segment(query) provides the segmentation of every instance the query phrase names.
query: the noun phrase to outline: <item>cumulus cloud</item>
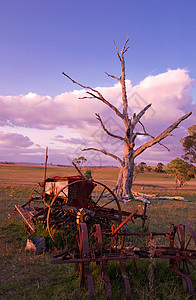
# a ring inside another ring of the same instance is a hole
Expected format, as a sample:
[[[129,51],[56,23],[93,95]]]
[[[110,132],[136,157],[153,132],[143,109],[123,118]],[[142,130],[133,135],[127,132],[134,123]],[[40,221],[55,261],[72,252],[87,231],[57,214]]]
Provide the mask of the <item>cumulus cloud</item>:
[[[49,143],[53,143],[53,155],[55,155],[54,147],[55,143],[67,145],[68,152],[73,153],[73,146],[78,152],[80,148],[89,147],[105,148],[108,151],[117,151],[117,155],[121,156],[122,149],[121,142],[110,138],[104,133],[95,117],[95,112],[100,114],[108,130],[116,134],[123,135],[123,125],[121,120],[116,117],[115,113],[99,100],[93,99],[78,99],[86,95],[86,90],[74,90],[76,91],[63,93],[53,98],[49,96],[41,96],[31,92],[26,95],[8,96],[0,96],[0,126],[27,128],[32,128],[50,131],[57,130],[61,125],[69,128],[70,136],[65,136],[61,134],[54,134],[50,139]],[[194,81],[189,75],[187,69],[178,69],[176,70],[168,70],[164,73],[153,76],[149,76],[142,81],[138,85],[132,86],[131,80],[126,80],[127,92],[130,116],[135,112],[137,113],[144,108],[147,104],[152,103],[151,107],[146,113],[142,119],[146,129],[151,135],[157,135],[180,117],[189,111],[193,111],[193,115],[180,125],[180,131],[175,129],[176,138],[167,138],[164,142],[170,145],[173,153],[177,153],[175,146],[182,136],[187,134],[186,128],[195,122],[195,118],[196,106],[192,104],[192,98],[190,92]],[[26,136],[19,134],[7,133],[1,133],[0,138],[1,146],[9,145],[27,148],[34,143]],[[94,88],[101,92],[106,99],[122,111],[121,86],[119,83],[109,87],[100,87]],[[165,153],[165,149],[160,150],[159,146],[155,146],[153,152],[154,157],[158,157],[160,151]],[[140,145],[146,140],[138,139],[136,146]],[[137,130],[141,131],[143,127],[139,124]],[[64,153],[59,153],[59,157],[63,157]],[[147,150],[143,156],[146,157]],[[75,136],[70,135],[75,132]]]
[[[178,69],[176,70],[168,70],[167,72],[154,76],[149,76],[142,81],[138,85],[133,88],[139,95],[145,99],[147,99],[149,103],[152,103],[152,107],[155,113],[148,117],[153,117],[153,121],[158,119],[170,122],[174,120],[174,117],[177,118],[183,115],[186,110],[192,99],[190,93],[191,88],[194,82],[190,77],[187,70],[183,69]]]
[[[33,145],[34,144],[27,136],[23,136],[22,134],[13,133],[5,132],[0,132],[0,147],[9,147],[23,148],[27,148]]]
[[[48,129],[53,129],[59,126],[64,125],[71,127],[78,126],[75,124],[79,122],[81,123],[92,119],[96,110],[95,107],[100,106],[100,103],[93,102],[92,105],[87,105],[86,100],[82,101],[77,98],[81,95],[85,95],[83,91],[76,92],[64,93],[53,98],[46,96],[41,96],[34,93],[30,93],[26,95],[10,96],[0,96],[0,104],[1,108],[0,115],[0,126],[10,125],[11,126],[20,126],[33,128]],[[87,111],[87,106],[88,108],[88,114]]]
[[[108,107],[99,101],[94,99],[88,99],[82,100],[78,98],[85,96],[85,90],[79,90],[71,92],[66,92],[53,98],[49,96],[41,96],[34,93],[28,93],[27,95],[9,96],[0,96],[0,126],[10,125],[11,126],[19,126],[46,129],[53,129],[59,126],[78,127],[83,127],[87,123],[95,124],[96,120],[94,115],[96,111],[104,116],[108,116]],[[153,121],[159,119],[170,122],[175,118],[180,117],[184,112],[191,101],[190,91],[193,81],[190,77],[187,70],[183,69],[169,70],[167,72],[154,76],[149,76],[142,81],[138,85],[133,87],[130,80],[127,80],[127,91],[130,108],[130,113],[133,109],[137,111],[141,109],[148,103],[152,102],[152,107],[146,115],[146,117],[153,117]],[[111,87],[98,87],[97,89],[113,104],[121,109],[121,87],[119,83]]]

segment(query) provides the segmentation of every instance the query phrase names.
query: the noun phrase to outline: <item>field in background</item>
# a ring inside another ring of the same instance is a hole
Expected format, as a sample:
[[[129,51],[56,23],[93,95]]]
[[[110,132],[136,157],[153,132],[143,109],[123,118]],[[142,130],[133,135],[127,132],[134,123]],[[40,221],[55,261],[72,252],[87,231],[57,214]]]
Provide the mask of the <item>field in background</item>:
[[[48,299],[88,299],[88,293],[87,288],[79,289],[79,281],[75,273],[73,266],[68,265],[50,265],[50,260],[52,253],[48,252],[44,255],[38,256],[31,253],[25,253],[26,235],[22,221],[18,215],[14,213],[14,205],[26,202],[33,188],[39,182],[43,181],[44,166],[5,165],[3,163],[0,167],[0,263],[1,267],[0,284],[0,298],[5,299]],[[168,223],[171,221],[178,223],[189,223],[196,231],[196,180],[194,179],[187,183],[181,188],[175,189],[175,179],[164,173],[147,172],[138,175],[134,182],[134,190],[145,193],[156,193],[160,195],[174,195],[183,196],[191,202],[173,201],[164,200],[162,201],[151,201],[148,210],[148,214],[150,218],[146,225],[146,231],[168,231],[169,227]],[[154,278],[154,291],[155,299],[173,299],[177,300],[186,299],[186,295],[183,293],[181,281],[170,270],[166,261],[160,261],[156,263]],[[133,299],[153,299],[149,293],[148,276],[149,260],[138,261],[138,270],[136,272],[133,262],[127,263],[127,272],[130,279],[133,295]],[[118,263],[114,263],[109,266],[108,274],[111,279],[114,299],[125,299],[123,287],[123,282]],[[92,168],[93,179],[104,183],[111,188],[114,186],[118,175],[118,168]],[[106,299],[106,295],[104,285],[93,264],[90,269],[93,274],[95,283],[95,293],[96,299]],[[69,167],[59,167],[49,166],[47,172],[47,177],[54,176],[63,176],[76,175],[77,171],[73,168]],[[132,211],[135,209],[142,210],[142,203],[133,201],[127,204],[122,204],[122,209]],[[141,223],[139,220],[133,225],[133,230],[137,231],[141,231]],[[191,275],[196,282],[196,273]]]
[[[4,164],[0,164],[0,184],[18,184],[29,185],[34,184],[34,185],[43,180],[44,172],[44,165],[22,165]],[[164,188],[175,189],[175,179],[165,173],[158,173],[154,171],[149,172],[145,172],[137,175],[133,185],[137,186],[141,186],[145,185],[147,189],[148,188]],[[118,176],[119,168],[99,168],[93,167],[95,168],[90,168],[92,171],[93,179],[101,181],[106,183],[111,186],[114,186]],[[77,170],[73,167],[48,166],[47,169],[47,177],[56,176],[67,176],[74,175],[78,174]],[[192,178],[192,180],[186,183],[180,190],[192,189],[196,189],[196,180]],[[87,168],[82,168],[83,174]]]
[[[187,197],[190,200],[194,200],[196,197],[196,179],[191,179],[188,183],[187,181],[183,187],[176,189],[175,186],[175,179],[165,173],[158,173],[154,171],[149,172],[141,173],[137,175],[134,181],[133,188],[134,191],[152,194],[157,193],[160,195],[175,195]],[[39,182],[43,181],[44,173],[44,166],[20,165],[12,165],[0,164],[0,186],[10,186],[19,185],[25,187],[32,187],[36,186]],[[107,185],[108,187],[113,188],[117,180],[119,169],[117,168],[91,168],[92,172],[93,179],[101,182]],[[64,176],[79,175],[76,169],[72,167],[66,167],[48,166],[47,171],[47,177],[58,176]],[[82,168],[82,172],[85,172],[86,168]]]

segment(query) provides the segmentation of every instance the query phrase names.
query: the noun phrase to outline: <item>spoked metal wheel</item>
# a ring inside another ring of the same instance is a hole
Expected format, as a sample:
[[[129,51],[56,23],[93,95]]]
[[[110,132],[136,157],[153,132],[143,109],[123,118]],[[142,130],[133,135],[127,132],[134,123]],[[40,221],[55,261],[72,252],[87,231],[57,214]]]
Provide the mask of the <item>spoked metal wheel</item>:
[[[189,296],[192,297],[194,293],[194,289],[193,284],[190,278],[190,274],[196,277],[196,258],[195,254],[196,248],[196,233],[190,225],[186,224],[182,225],[183,224],[175,224],[177,225],[173,225],[173,227],[172,234],[174,238],[171,241],[171,247],[177,250],[182,251],[183,254],[186,258],[181,259],[180,255],[176,255],[175,259],[171,259],[170,262],[172,269],[176,274],[182,278],[184,292],[188,291],[189,292]]]
[[[95,225],[91,228],[89,242],[91,251],[95,257],[99,256],[101,257],[102,256],[103,244],[103,239],[102,232],[100,224],[93,224]],[[107,296],[107,300],[112,299],[112,292],[111,283],[107,273],[108,260],[103,260],[100,262],[96,262],[98,269],[101,274],[103,280],[105,284]]]
[[[122,215],[120,205],[118,200],[112,191],[108,187],[101,183],[95,181],[91,181],[82,179],[69,183],[59,190],[50,203],[47,216],[47,228],[50,236],[54,241],[53,235],[52,228],[68,224],[75,223],[72,225],[76,227],[76,223],[85,222],[90,226],[92,226],[96,223],[100,223],[102,228],[107,231],[111,231],[111,223],[120,224],[122,219]]]
[[[70,183],[61,188],[58,192],[53,198],[49,206],[47,216],[47,229],[49,234],[53,241],[55,240],[55,232],[56,228],[60,232],[68,235],[76,233],[77,229],[77,225],[80,221],[80,217],[82,217],[80,210],[81,207],[87,207],[88,203],[88,196],[93,188],[89,185],[89,181],[83,180],[78,180]],[[58,229],[61,227],[61,230]]]
[[[53,195],[48,193],[48,192],[44,187],[39,184],[32,190],[31,194],[27,203],[24,204],[23,207],[28,206],[32,207],[33,208],[38,210],[39,208],[48,207],[51,201],[54,196]]]
[[[96,255],[101,255],[102,253],[103,244],[102,237],[102,233],[100,224],[95,224],[91,227],[90,234],[90,246],[92,253],[94,253]]]
[[[91,194],[89,202],[89,209],[94,210],[95,214],[96,223],[100,223],[103,231],[109,225],[111,231],[111,224],[114,223],[117,225],[121,224],[122,218],[122,214],[120,204],[117,198],[111,189],[110,189],[105,185],[99,182],[95,181],[92,182],[96,185]]]
[[[89,244],[88,233],[87,224],[85,223],[80,223],[78,226],[77,230],[76,241],[76,250],[80,256],[81,259],[88,259],[89,257]],[[79,272],[81,281],[81,285],[84,284],[84,283],[87,278],[88,283],[89,295],[89,299],[94,299],[94,285],[92,275],[90,274],[89,267],[89,262],[85,262],[83,263],[79,263],[77,267]]]

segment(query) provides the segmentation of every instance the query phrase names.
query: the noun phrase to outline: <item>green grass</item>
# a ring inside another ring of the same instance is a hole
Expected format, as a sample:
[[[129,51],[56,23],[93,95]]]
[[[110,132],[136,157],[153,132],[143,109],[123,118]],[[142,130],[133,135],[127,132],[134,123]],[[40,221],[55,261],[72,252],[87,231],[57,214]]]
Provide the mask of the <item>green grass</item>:
[[[51,265],[50,262],[55,251],[54,247],[49,251],[41,255],[37,255],[24,251],[27,237],[23,223],[19,215],[14,210],[14,205],[26,202],[33,188],[38,182],[43,180],[43,166],[28,166],[0,165],[0,263],[1,267],[0,278],[0,299],[72,299],[88,299],[88,289],[87,284],[80,289],[80,283],[73,265]],[[182,188],[176,190],[174,179],[165,174],[158,174],[154,172],[138,174],[134,184],[134,190],[146,193],[156,193],[160,195],[176,195],[183,196],[191,202],[171,201],[164,200],[160,201],[153,200],[148,208],[149,219],[145,230],[158,232],[169,231],[169,222],[182,223],[189,223],[196,231],[196,184],[195,180],[191,180]],[[181,300],[188,299],[187,295],[183,291],[181,281],[171,270],[167,260],[156,260],[154,268],[154,282],[153,289],[154,299],[160,299]],[[137,265],[132,261],[127,262],[126,270],[129,277],[133,299],[149,300],[153,299],[149,289],[149,268],[150,264],[149,260],[141,259],[137,261]],[[108,270],[108,274],[111,280],[114,300],[121,299],[125,299],[124,284],[120,271],[119,262],[109,263]],[[114,186],[118,173],[118,168],[108,168],[100,169],[94,168],[92,171],[94,179],[104,183],[110,187]],[[106,291],[100,275],[95,264],[90,264],[90,270],[94,278],[95,288],[95,299],[106,299]],[[47,176],[53,176],[57,175],[61,176],[74,175],[78,173],[72,168],[53,167],[49,166]],[[136,209],[142,212],[142,203],[137,201],[133,201],[126,204],[121,204],[123,210],[132,211]],[[141,232],[141,220],[136,220],[135,224],[130,223],[131,230],[137,232]],[[196,272],[191,275],[192,280],[196,282]],[[137,241],[135,237],[132,242],[138,242],[141,246],[142,240]],[[162,242],[157,239],[157,243]]]

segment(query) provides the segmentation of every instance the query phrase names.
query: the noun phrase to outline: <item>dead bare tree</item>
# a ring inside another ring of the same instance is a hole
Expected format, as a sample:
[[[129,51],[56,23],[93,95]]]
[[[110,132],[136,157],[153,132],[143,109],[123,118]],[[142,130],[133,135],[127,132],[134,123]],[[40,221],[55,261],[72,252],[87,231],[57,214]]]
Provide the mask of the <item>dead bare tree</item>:
[[[119,136],[112,133],[106,128],[103,121],[98,113],[95,114],[103,130],[110,136],[123,142],[124,144],[124,151],[122,159],[114,154],[108,152],[103,149],[91,148],[82,149],[82,151],[87,151],[91,150],[100,152],[113,158],[119,162],[121,166],[115,190],[118,197],[133,197],[132,190],[131,192],[132,187],[134,170],[134,159],[148,148],[158,143],[163,146],[168,150],[170,150],[160,142],[168,136],[172,136],[170,134],[180,123],[191,115],[191,112],[183,116],[177,121],[171,125],[165,130],[154,138],[151,134],[147,133],[144,126],[141,122],[141,118],[145,113],[151,106],[151,104],[149,104],[142,109],[138,114],[134,113],[132,117],[129,116],[128,111],[128,105],[126,89],[125,72],[125,61],[124,56],[129,48],[127,45],[129,38],[127,38],[120,53],[118,49],[115,42],[114,43],[118,58],[120,62],[121,66],[121,76],[119,77],[106,73],[110,77],[114,78],[121,84],[122,94],[122,98],[123,110],[122,112],[108,101],[104,97],[98,90],[94,89],[89,86],[86,86],[74,80],[69,76],[63,72],[63,74],[75,84],[83,88],[88,90],[86,96],[80,99],[96,99],[102,102],[113,110],[117,116],[121,119],[124,124],[125,133],[124,136]],[[145,136],[149,136],[151,139],[136,149],[134,149],[135,145],[135,139],[141,135]],[[142,126],[143,132],[135,132],[135,128],[138,123]]]

